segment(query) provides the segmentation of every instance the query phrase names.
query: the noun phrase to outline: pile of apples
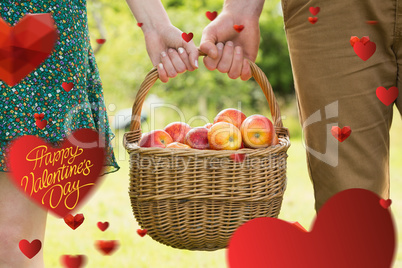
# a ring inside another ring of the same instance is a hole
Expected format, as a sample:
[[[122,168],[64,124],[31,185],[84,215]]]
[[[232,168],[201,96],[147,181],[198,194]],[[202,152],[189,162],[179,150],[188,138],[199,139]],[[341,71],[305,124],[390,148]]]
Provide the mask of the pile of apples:
[[[208,123],[201,127],[192,128],[187,124],[183,122],[174,122],[169,124],[162,130],[153,130],[143,135],[139,143],[139,147],[181,148],[207,149],[224,150],[235,150],[243,148],[264,148],[269,146],[278,144],[279,142],[272,123],[267,117],[257,114],[246,117],[244,113],[236,109],[228,108],[218,113],[213,123]]]

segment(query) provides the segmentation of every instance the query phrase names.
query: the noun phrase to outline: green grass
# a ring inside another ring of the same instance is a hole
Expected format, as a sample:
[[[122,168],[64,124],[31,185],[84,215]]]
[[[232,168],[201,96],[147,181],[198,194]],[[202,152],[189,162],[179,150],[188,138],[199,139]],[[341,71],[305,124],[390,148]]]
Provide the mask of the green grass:
[[[116,267],[123,268],[127,267],[144,268],[199,268],[226,267],[225,250],[220,250],[213,252],[195,252],[174,249],[160,244],[154,241],[148,236],[141,238],[136,232],[138,226],[132,214],[128,194],[128,157],[122,145],[122,133],[117,133],[115,141],[115,153],[122,170],[105,177],[100,187],[83,208],[76,213],[83,213],[85,217],[84,223],[74,231],[67,226],[63,220],[49,215],[44,250],[46,267],[62,267],[59,260],[62,254],[86,254],[88,262],[86,267]],[[300,138],[294,138],[288,153],[288,184],[279,218],[291,221],[298,221],[308,230],[315,216],[314,208],[313,191],[307,171],[304,149]],[[396,113],[391,133],[391,187],[392,209],[398,229],[402,226],[402,141],[399,136],[402,130],[402,122]],[[95,249],[94,242],[101,239],[106,240],[119,240],[120,248],[111,256],[104,256]],[[96,225],[98,221],[108,221],[111,225],[105,232],[101,232]],[[398,248],[397,259],[394,267],[402,267],[402,248]],[[397,238],[402,239],[402,235],[400,232]]]

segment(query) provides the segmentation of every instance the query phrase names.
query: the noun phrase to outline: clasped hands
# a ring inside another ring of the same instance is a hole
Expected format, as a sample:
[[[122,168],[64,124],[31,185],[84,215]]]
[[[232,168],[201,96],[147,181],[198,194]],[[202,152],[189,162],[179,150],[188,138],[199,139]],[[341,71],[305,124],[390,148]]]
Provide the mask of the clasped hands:
[[[200,50],[207,55],[203,59],[204,64],[208,70],[218,70],[223,73],[227,73],[230,78],[235,79],[239,77],[243,80],[248,80],[251,76],[251,70],[247,60],[255,61],[257,56],[260,38],[260,34],[258,18],[243,18],[242,23],[244,30],[240,32],[235,31],[233,27],[235,21],[232,14],[228,14],[222,13],[203,30],[200,46]],[[164,83],[178,74],[187,71],[192,71],[198,68],[198,60],[199,54],[198,49],[193,40],[187,42],[181,38],[182,32],[170,23],[161,27],[156,27],[152,29],[143,29],[148,53],[153,64],[158,70],[160,80]]]

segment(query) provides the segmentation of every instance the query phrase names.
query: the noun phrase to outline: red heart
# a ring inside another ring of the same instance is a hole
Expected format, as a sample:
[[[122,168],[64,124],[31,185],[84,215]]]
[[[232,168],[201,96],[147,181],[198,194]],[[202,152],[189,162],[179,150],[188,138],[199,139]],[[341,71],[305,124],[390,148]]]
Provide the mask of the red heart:
[[[19,241],[19,247],[21,251],[24,255],[30,259],[32,259],[41,249],[41,247],[42,245],[40,240],[36,239],[31,242],[28,242],[28,241],[24,239]]]
[[[310,23],[315,24],[318,20],[319,19],[315,17],[313,18],[314,17],[309,17],[308,19]]]
[[[117,240],[97,240],[95,243],[96,248],[100,251],[105,255],[111,255],[113,251],[117,250],[119,244]]]
[[[364,36],[360,39],[361,40],[359,41],[365,45],[370,41],[369,36]]]
[[[47,124],[47,120],[41,120],[43,121],[39,120],[36,120],[36,124],[38,128],[42,129],[46,127]]]
[[[108,222],[104,222],[102,223],[103,222],[98,222],[97,224],[98,228],[102,231],[104,231],[109,227],[109,223]]]
[[[68,82],[63,82],[62,85],[63,89],[67,92],[68,92],[74,87],[74,83],[73,82],[67,83]]]
[[[27,196],[40,205],[57,215],[63,217],[79,207],[79,205],[95,187],[100,174],[103,169],[105,152],[104,147],[101,143],[104,142],[96,131],[89,129],[81,129],[76,131],[65,140],[60,148],[53,148],[41,139],[32,135],[23,136],[13,140],[10,146],[9,161],[9,168],[11,171],[9,175],[18,188],[24,192]]]
[[[145,229],[137,229],[137,234],[141,236],[142,237],[143,237],[147,234],[147,230]]]
[[[216,18],[218,14],[217,11],[212,12],[208,11],[206,13],[206,17],[211,21],[212,21]]]
[[[341,129],[337,126],[333,126],[331,130],[332,135],[340,142],[342,142],[348,138],[350,136],[351,132],[351,128],[348,126],[346,126]]]
[[[392,200],[391,199],[383,200],[385,199],[380,199],[380,201],[379,201],[381,206],[385,209],[387,209],[392,204]]]
[[[365,36],[360,39],[356,36],[352,36],[350,39],[350,42],[352,46],[353,47],[356,42],[360,42],[364,44],[364,45],[370,41],[369,36]]]
[[[60,260],[63,266],[69,268],[77,268],[82,267],[85,265],[86,261],[86,256],[84,255],[75,255],[77,256],[71,255],[62,255]]]
[[[374,42],[368,41],[367,43],[357,42],[354,44],[353,48],[356,54],[364,61],[368,60],[374,53],[376,50],[376,45]]]
[[[244,25],[234,25],[233,27],[235,31],[237,31],[239,33],[244,29]]]
[[[54,21],[49,12],[42,14],[27,14],[13,27],[0,18],[0,40],[3,40],[0,44],[0,79],[12,87],[17,84],[30,73],[38,67],[51,53],[58,37]]]
[[[85,218],[83,214],[77,214],[74,216],[71,215],[73,214],[69,214],[64,217],[64,219],[65,223],[74,230],[80,226],[83,222]]]
[[[319,13],[320,9],[320,7],[310,7],[309,10],[312,15],[315,16]]]
[[[96,39],[96,41],[97,43],[102,45],[103,44],[106,42],[106,39]]]
[[[35,113],[34,116],[35,119],[38,120],[42,120],[44,117],[44,113],[38,114],[39,113]]]
[[[351,267],[365,267],[369,268],[386,267],[392,267],[393,257],[395,253],[396,239],[395,227],[390,210],[386,210],[378,205],[379,197],[370,191],[362,189],[349,189],[335,195],[321,208],[313,224],[310,232],[302,231],[291,223],[275,218],[256,218],[240,226],[233,235],[229,242],[227,257],[230,268],[241,268],[248,267],[259,268],[266,267],[297,268],[323,267],[328,268]]]
[[[233,161],[238,162],[243,162],[245,160],[246,156],[246,154],[231,154],[230,157]]]
[[[182,35],[183,40],[187,41],[185,42],[189,42],[191,41],[193,37],[193,33],[190,32],[189,34],[183,32]]]
[[[378,98],[381,102],[387,106],[388,106],[394,102],[398,96],[399,92],[398,88],[396,87],[390,87],[388,90],[384,87],[381,86],[376,89],[376,94]]]
[[[142,27],[143,23],[137,23],[138,28],[139,27]]]

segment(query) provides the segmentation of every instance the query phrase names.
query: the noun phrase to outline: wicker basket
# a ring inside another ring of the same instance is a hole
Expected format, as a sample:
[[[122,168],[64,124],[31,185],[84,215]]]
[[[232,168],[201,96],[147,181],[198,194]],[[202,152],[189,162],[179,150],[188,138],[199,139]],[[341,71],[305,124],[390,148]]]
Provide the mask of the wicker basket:
[[[132,120],[129,132],[125,133],[123,143],[130,156],[130,178],[129,193],[135,218],[143,229],[147,229],[149,235],[155,240],[166,245],[181,249],[212,251],[226,247],[233,232],[242,224],[251,219],[259,217],[278,217],[286,184],[286,152],[290,145],[288,130],[283,128],[279,108],[273,93],[272,88],[265,75],[254,63],[250,62],[253,77],[258,83],[262,89],[268,102],[276,132],[279,137],[280,144],[262,149],[241,149],[236,151],[226,150],[211,150],[156,148],[141,148],[137,144],[141,136],[141,125],[140,120],[142,105],[147,94],[158,78],[158,74],[155,68],[148,73],[137,94],[132,111]],[[247,155],[244,161],[240,162],[233,161],[230,156],[235,153]]]

